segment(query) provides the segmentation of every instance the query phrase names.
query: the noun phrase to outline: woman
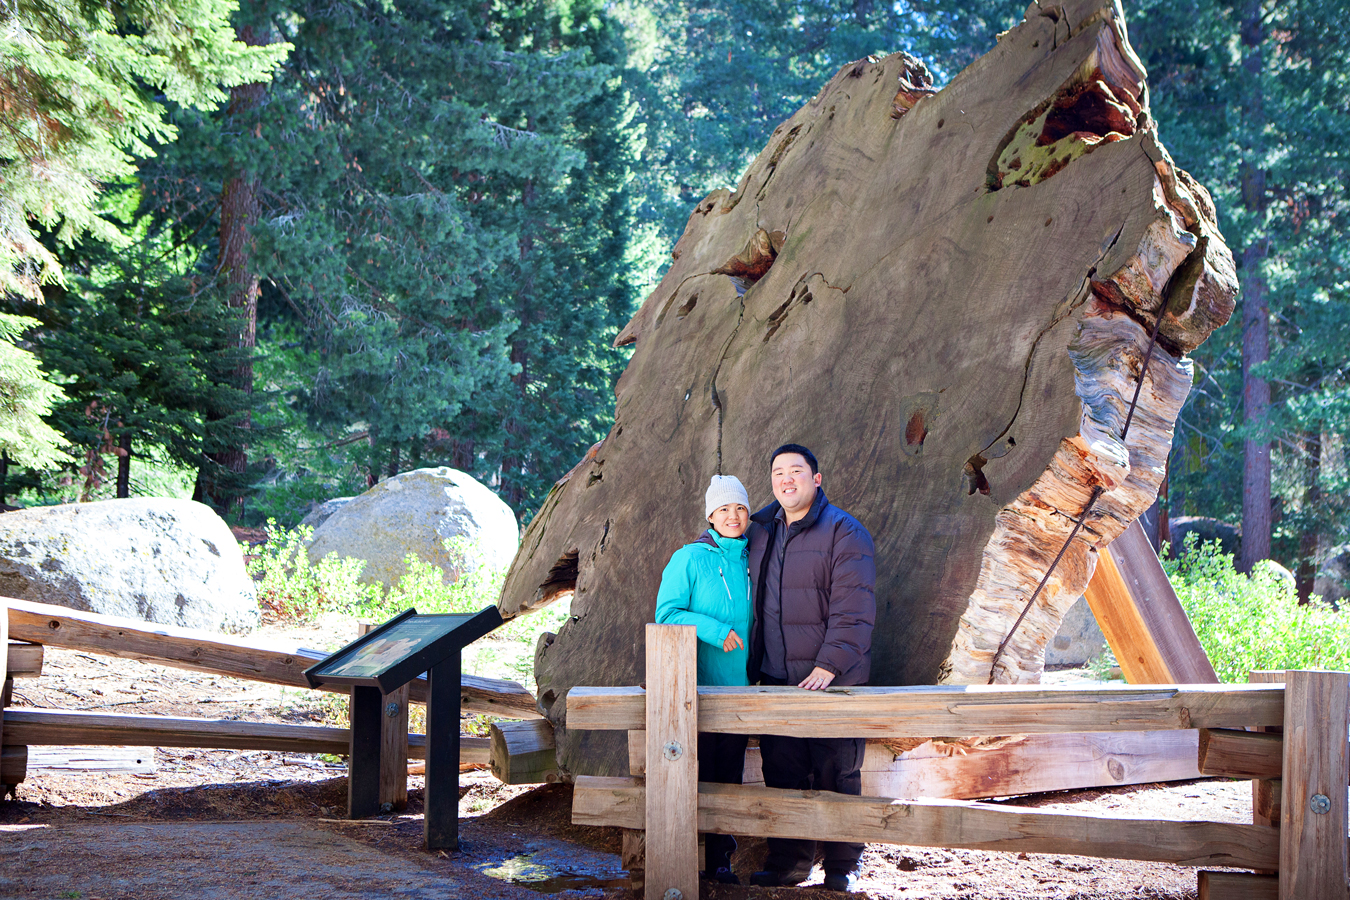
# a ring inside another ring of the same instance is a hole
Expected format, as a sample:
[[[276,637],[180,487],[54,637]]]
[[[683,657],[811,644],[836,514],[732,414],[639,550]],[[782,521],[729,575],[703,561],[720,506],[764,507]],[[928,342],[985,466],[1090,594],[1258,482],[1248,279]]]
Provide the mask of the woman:
[[[662,576],[655,617],[657,623],[696,626],[698,639],[697,678],[699,685],[747,686],[748,638],[752,618],[745,532],[749,524],[749,497],[737,477],[714,475],[705,494],[705,516],[712,527],[673,554]],[[698,733],[698,780],[702,782],[741,784],[748,735]],[[737,846],[734,837],[728,835],[706,834],[704,877],[728,884],[740,884],[731,868],[731,858]]]

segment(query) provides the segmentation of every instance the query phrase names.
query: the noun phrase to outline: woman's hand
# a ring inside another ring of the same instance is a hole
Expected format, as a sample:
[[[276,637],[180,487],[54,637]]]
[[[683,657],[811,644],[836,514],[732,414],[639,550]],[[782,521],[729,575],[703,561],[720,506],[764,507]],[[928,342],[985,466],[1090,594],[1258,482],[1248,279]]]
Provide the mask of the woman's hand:
[[[733,629],[728,634],[722,645],[723,652],[731,652],[732,650],[741,648],[743,644],[741,639]]]
[[[798,686],[808,690],[820,690],[828,687],[835,677],[833,673],[826,669],[817,666],[813,670]]]

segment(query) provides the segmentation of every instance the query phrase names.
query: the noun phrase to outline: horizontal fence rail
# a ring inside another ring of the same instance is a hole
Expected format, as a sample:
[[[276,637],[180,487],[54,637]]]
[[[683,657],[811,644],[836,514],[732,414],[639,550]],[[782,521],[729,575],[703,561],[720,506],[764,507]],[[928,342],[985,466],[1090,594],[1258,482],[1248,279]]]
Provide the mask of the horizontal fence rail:
[[[1022,809],[958,800],[901,800],[734,785],[700,783],[698,791],[698,831],[814,840],[826,834],[832,840],[1014,852],[1057,853],[1104,858],[1124,858],[1192,866],[1274,868],[1279,862],[1279,829],[1264,826],[1200,821],[1168,821],[1116,818],[1051,811]],[[640,779],[581,776],[576,781],[573,803],[573,823],[645,829],[645,788]]]
[[[866,738],[965,737],[1074,732],[1138,731],[1283,725],[1284,717],[1284,688],[1265,684],[1047,688],[1036,685],[1009,686],[859,687],[807,692],[795,687],[698,687],[698,731],[746,734],[785,734],[802,737],[862,737]],[[644,728],[647,692],[637,687],[573,687],[567,695],[567,727],[596,730],[632,730]]]

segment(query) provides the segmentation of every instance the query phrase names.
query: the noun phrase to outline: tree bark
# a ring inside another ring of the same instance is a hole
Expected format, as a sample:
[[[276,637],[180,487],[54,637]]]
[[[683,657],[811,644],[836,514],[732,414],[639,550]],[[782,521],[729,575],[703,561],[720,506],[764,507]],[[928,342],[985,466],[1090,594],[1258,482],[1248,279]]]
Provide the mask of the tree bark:
[[[257,303],[260,291],[260,281],[251,259],[252,239],[249,231],[257,224],[259,212],[258,183],[250,172],[239,171],[226,179],[221,188],[218,275],[226,290],[227,304],[238,316],[238,328],[232,346],[240,352],[240,362],[232,374],[233,384],[247,395],[253,391],[253,351],[256,346]],[[223,471],[242,477],[248,466],[248,432],[251,428],[251,415],[246,408],[242,413],[232,411],[216,419],[235,418],[236,422],[226,448],[210,454],[211,461]],[[260,107],[266,91],[265,83],[250,83],[231,88],[226,116],[246,125],[251,113]],[[217,507],[226,510],[237,510],[244,500],[237,489],[222,484],[214,477],[207,480],[205,493]],[[239,39],[250,46],[262,44],[251,27],[246,26],[239,31]]]
[[[1270,441],[1259,433],[1266,427],[1271,396],[1269,383],[1255,374],[1255,368],[1269,360],[1269,312],[1266,284],[1262,268],[1267,252],[1267,242],[1256,226],[1242,254],[1242,316],[1243,332],[1242,355],[1244,421],[1247,431],[1244,443],[1241,556],[1238,564],[1241,571],[1250,572],[1255,563],[1270,556],[1271,526],[1271,478]],[[1243,66],[1250,77],[1245,105],[1246,133],[1256,136],[1257,146],[1247,148],[1247,158],[1240,167],[1242,202],[1252,221],[1261,222],[1269,203],[1265,171],[1250,161],[1262,159],[1259,134],[1265,115],[1260,79],[1263,67],[1265,28],[1260,0],[1252,0],[1245,9],[1241,35],[1244,51]]]
[[[116,497],[122,499],[129,498],[129,487],[132,439],[130,434],[124,432],[119,439],[118,466],[116,481]]]
[[[1324,500],[1321,483],[1322,451],[1323,444],[1320,430],[1308,430],[1303,437],[1303,472],[1304,492],[1302,505],[1305,516],[1300,542],[1299,558],[1296,576],[1296,585],[1300,604],[1305,605],[1310,601],[1318,567],[1318,556],[1320,548],[1320,529],[1316,522],[1317,514]]]
[[[642,627],[652,619],[661,572],[673,551],[704,528],[702,496],[712,473],[739,475],[756,507],[771,500],[766,453],[791,440],[816,451],[829,500],[857,517],[875,538],[878,581],[871,678],[875,685],[1038,681],[1046,643],[1091,576],[1097,553],[1154,501],[1192,370],[1186,355],[1231,315],[1237,280],[1208,193],[1171,162],[1154,131],[1142,69],[1111,0],[1039,4],[988,53],[935,95],[923,64],[904,54],[850,64],[776,131],[734,191],[716,191],[697,204],[667,274],[617,339],[637,346],[619,384],[614,428],[555,487],[528,526],[499,603],[508,618],[570,593],[572,619],[535,653],[539,705],[557,725],[560,766],[574,773],[622,773],[627,765],[624,742],[565,728],[565,696],[570,687],[643,682]],[[1063,556],[1039,594],[1034,593],[1061,549]]]

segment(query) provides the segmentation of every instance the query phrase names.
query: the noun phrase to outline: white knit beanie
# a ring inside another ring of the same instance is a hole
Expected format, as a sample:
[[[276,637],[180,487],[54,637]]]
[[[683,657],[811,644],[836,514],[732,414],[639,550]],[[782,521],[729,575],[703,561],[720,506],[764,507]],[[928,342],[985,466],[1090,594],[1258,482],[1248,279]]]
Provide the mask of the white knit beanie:
[[[705,495],[705,517],[710,516],[713,511],[724,505],[734,503],[749,508],[749,499],[747,491],[737,477],[733,476],[713,475]]]

